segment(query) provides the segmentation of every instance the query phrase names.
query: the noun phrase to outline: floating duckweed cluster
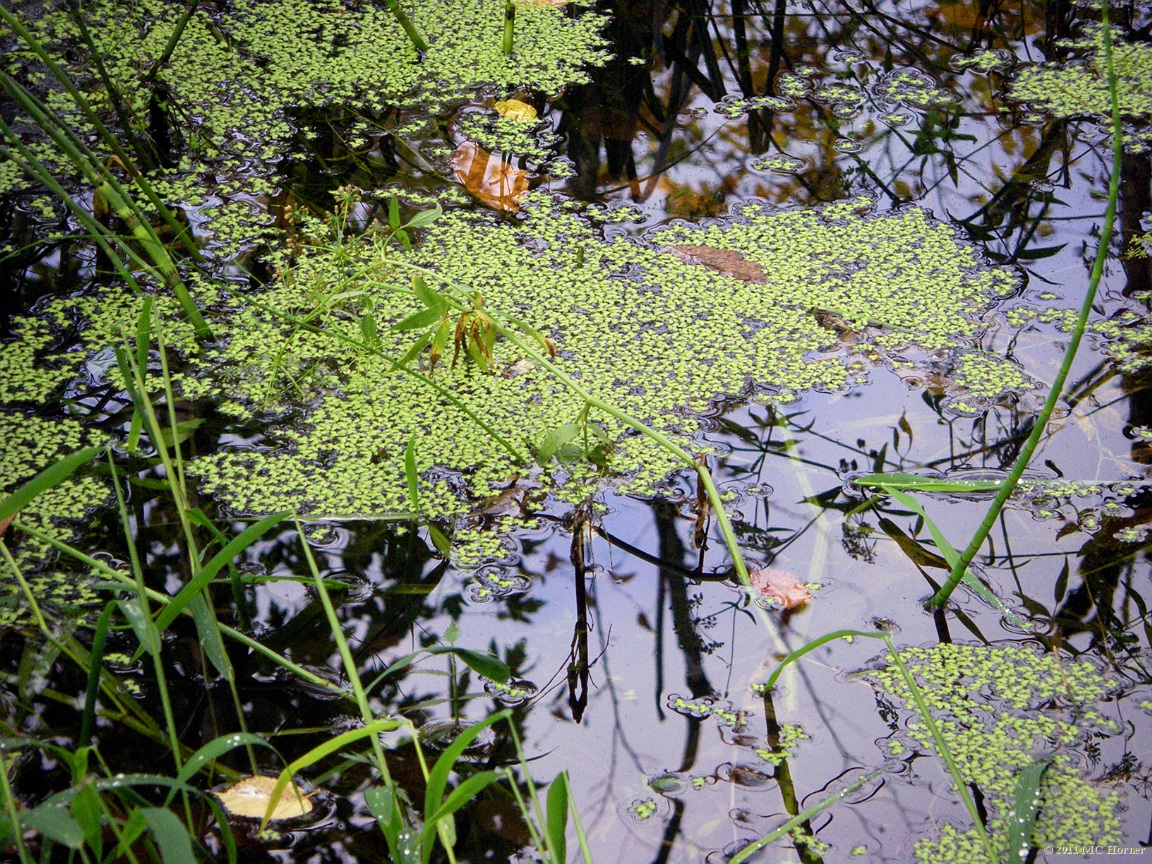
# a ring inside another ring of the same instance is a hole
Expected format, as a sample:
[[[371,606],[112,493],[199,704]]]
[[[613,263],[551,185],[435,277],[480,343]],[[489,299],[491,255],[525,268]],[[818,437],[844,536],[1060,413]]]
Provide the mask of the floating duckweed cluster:
[[[56,552],[46,543],[16,534],[10,534],[5,540],[13,549],[14,560],[42,611],[47,615],[74,619],[102,602],[89,573],[62,570],[55,564]],[[85,518],[93,509],[106,503],[111,493],[106,485],[94,477],[69,479],[40,495],[21,511],[18,517],[21,523],[64,542],[72,541],[76,533],[73,526]],[[31,625],[33,618],[22,588],[8,565],[0,567],[0,628]]]
[[[1089,116],[1110,123],[1111,101],[1105,67],[1102,29],[1093,26],[1082,39],[1061,41],[1059,46],[1079,53],[1083,59],[1075,64],[1064,61],[1027,66],[1019,69],[1009,92],[1013,99],[1061,119]],[[1121,115],[1128,119],[1146,119],[1152,115],[1152,45],[1124,42],[1114,30],[1112,37],[1112,57],[1118,85],[1117,93]],[[1135,137],[1148,141],[1146,132]]]
[[[50,366],[43,359],[54,341],[50,325],[44,320],[20,316],[12,324],[17,338],[13,341],[0,344],[0,403],[28,402],[41,403],[75,374],[75,370],[69,365]]]
[[[713,111],[729,119],[738,119],[746,116],[753,110],[784,111],[794,108],[795,104],[791,99],[780,96],[765,95],[746,98],[729,95],[714,105]]]
[[[752,160],[748,165],[754,170],[763,170],[779,174],[797,174],[803,171],[809,163],[804,159],[781,153]]]
[[[198,10],[191,17],[167,66],[157,73],[171,117],[177,119],[175,134],[196,151],[199,162],[158,178],[159,191],[171,204],[187,209],[200,234],[212,240],[217,255],[228,257],[252,249],[272,226],[265,205],[274,188],[266,178],[272,165],[303,152],[299,144],[321,134],[314,128],[333,116],[362,118],[342,144],[353,149],[369,146],[369,138],[380,130],[372,120],[393,106],[435,109],[483,85],[502,90],[521,88],[553,93],[570,83],[588,80],[583,68],[607,61],[600,32],[606,18],[590,11],[575,17],[549,5],[526,5],[516,16],[516,52],[507,56],[502,50],[503,6],[482,0],[428,0],[405,4],[408,16],[427,39],[430,49],[420,56],[387,7],[325,0],[286,0],[274,4],[242,0],[212,15]],[[112,80],[131,112],[147,118],[152,91],[142,80],[166,46],[182,9],[158,0],[127,4],[101,0],[85,5],[85,20]],[[108,101],[87,57],[75,50],[82,38],[66,10],[57,9],[30,20],[27,25],[96,104]],[[73,170],[32,125],[16,123],[29,148],[59,176],[72,176]],[[50,81],[27,50],[6,54],[4,64],[19,81]],[[90,141],[94,131],[65,94],[49,88],[46,101]],[[27,188],[29,181],[10,163],[0,162],[0,194]]]
[[[1037,385],[1019,366],[1003,357],[987,353],[967,352],[960,359],[951,376],[954,381],[962,390],[964,395],[947,403],[950,409],[963,413],[971,413],[979,407],[1000,400],[1009,394],[1016,394],[1037,389]]]
[[[0,496],[10,492],[62,457],[90,443],[90,437],[76,421],[62,419],[51,419],[15,414],[0,414]],[[10,533],[5,540],[13,550],[15,562],[37,598],[48,612],[71,615],[84,606],[96,602],[96,594],[86,577],[59,572],[51,563],[55,556],[48,544]],[[37,497],[19,513],[21,522],[61,540],[71,540],[74,531],[66,523],[79,521],[92,509],[106,501],[110,490],[95,478],[70,478]],[[0,627],[26,624],[32,620],[21,586],[8,565],[0,567]],[[22,377],[28,370],[19,370]]]
[[[1120,842],[1122,835],[1119,819],[1120,796],[1082,778],[1076,751],[1085,748],[1084,734],[1111,735],[1120,727],[1095,708],[1116,686],[1088,662],[1067,660],[1017,645],[994,647],[943,644],[924,649],[910,647],[899,652],[921,689],[965,781],[980,787],[989,816],[989,830],[994,846],[1005,851],[1014,790],[1019,772],[1032,763],[1035,748],[1059,750],[1043,779],[1043,804],[1033,837],[1035,845],[1069,844],[1085,846]],[[946,823],[937,838],[917,842],[917,860],[936,862],[966,862],[985,858],[974,830],[963,832]],[[912,695],[896,667],[888,665],[865,675],[914,714],[905,727],[909,747],[916,750],[934,750],[932,735],[916,713]]]
[[[922,71],[910,68],[895,69],[882,76],[872,88],[875,95],[887,101],[923,110],[945,107],[956,102],[957,98],[954,94],[940,88],[935,80]]]
[[[373,315],[382,354],[402,356],[417,334],[387,327],[421,307],[408,286],[411,266],[425,267],[427,284],[442,288],[439,278],[482,296],[485,308],[520,316],[559,346],[558,367],[602,398],[693,447],[700,414],[719,398],[741,395],[752,387],[798,392],[815,388],[836,389],[863,378],[866,367],[834,352],[809,356],[829,338],[812,310],[826,310],[870,332],[875,345],[889,349],[913,343],[931,350],[950,349],[976,329],[974,314],[1015,285],[1011,271],[982,268],[975,252],[917,208],[877,217],[863,198],[814,210],[770,212],[757,203],[739,207],[733,218],[704,227],[678,223],[652,233],[646,240],[603,240],[587,222],[544,193],[532,193],[520,201],[525,212],[518,224],[499,221],[486,214],[457,212],[440,218],[410,255],[366,243],[304,247],[293,261],[286,254],[276,265],[286,277],[254,306],[239,296],[226,301],[225,344],[201,357],[180,381],[185,398],[209,398],[241,416],[308,405],[306,419],[273,427],[261,450],[225,451],[193,462],[207,489],[237,510],[252,513],[289,509],[317,515],[379,514],[409,509],[402,453],[415,434],[422,510],[450,522],[530,469],[527,463],[548,432],[581,416],[583,401],[501,339],[494,346],[496,374],[486,375],[472,363],[440,361],[432,382],[392,371],[388,362],[360,346],[364,314]],[[595,410],[590,417],[613,444],[609,464],[626,490],[653,494],[677,466],[670,456]],[[678,245],[704,247],[758,264],[770,283],[747,282],[664,251]],[[554,473],[560,497],[581,498],[600,469],[577,461]],[[314,334],[284,319],[310,315],[325,329]],[[480,427],[479,419],[505,440],[502,445]],[[470,417],[448,397],[458,399],[475,414]],[[491,537],[488,551],[506,554]],[[415,363],[427,373],[426,356]]]
[[[733,710],[729,702],[718,702],[709,698],[686,699],[679,695],[673,694],[667,698],[668,707],[677,713],[697,719],[712,717],[723,725],[733,729],[744,727],[747,723],[747,712],[740,710]]]
[[[984,74],[1007,68],[1012,64],[1013,58],[1009,51],[1002,49],[988,49],[967,55],[956,55],[949,63],[953,71],[959,72],[970,70]]]
[[[457,133],[474,142],[490,153],[500,152],[512,157],[522,157],[537,163],[545,163],[556,153],[560,138],[553,131],[541,128],[547,125],[539,121],[527,122],[477,110],[461,113],[454,122]]]
[[[760,759],[774,766],[778,766],[789,758],[802,741],[809,740],[810,736],[805,732],[801,726],[793,724],[785,724],[780,727],[778,747],[772,748],[757,748],[753,750]]]

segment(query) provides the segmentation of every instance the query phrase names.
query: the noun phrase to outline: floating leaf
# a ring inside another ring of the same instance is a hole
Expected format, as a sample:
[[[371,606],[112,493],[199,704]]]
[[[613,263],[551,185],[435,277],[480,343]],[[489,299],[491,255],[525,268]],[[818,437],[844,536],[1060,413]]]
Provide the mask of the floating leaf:
[[[739,280],[751,283],[767,284],[767,278],[758,264],[745,258],[740,254],[732,250],[718,249],[706,246],[688,245],[679,245],[662,249],[688,263],[703,266]]]
[[[750,582],[760,595],[787,610],[792,610],[806,605],[811,598],[811,592],[805,583],[793,574],[782,569],[756,568],[749,573]]]
[[[528,189],[528,171],[518,168],[501,158],[494,156],[473,142],[465,140],[452,154],[450,164],[456,177],[467,190],[489,207],[510,212],[518,212],[519,206],[516,199]]]
[[[263,775],[253,775],[231,786],[217,796],[226,811],[231,815],[245,818],[260,819],[264,817],[272,800],[271,795],[277,784],[277,778]],[[275,820],[298,818],[311,812],[313,804],[294,784],[290,784],[277,797],[275,805],[272,809],[270,819]]]
[[[502,117],[523,122],[530,122],[537,119],[537,111],[533,106],[516,99],[510,99],[496,102],[494,108]]]

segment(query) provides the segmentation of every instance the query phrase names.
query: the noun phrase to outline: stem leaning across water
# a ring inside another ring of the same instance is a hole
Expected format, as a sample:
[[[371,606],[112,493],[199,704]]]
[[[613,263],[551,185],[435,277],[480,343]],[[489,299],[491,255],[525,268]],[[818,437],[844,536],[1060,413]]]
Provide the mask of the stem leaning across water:
[[[1104,54],[1112,112],[1113,140],[1112,163],[1106,212],[1088,287],[1063,360],[1032,430],[1008,476],[1002,484],[978,529],[952,569],[947,581],[928,602],[929,608],[935,609],[944,605],[961,580],[993,528],[1004,505],[1015,490],[1037,447],[1058,402],[1086,328],[1107,257],[1116,214],[1123,144],[1116,75],[1112,57],[1112,45],[1107,6],[1105,2],[1101,7],[1102,15]]]

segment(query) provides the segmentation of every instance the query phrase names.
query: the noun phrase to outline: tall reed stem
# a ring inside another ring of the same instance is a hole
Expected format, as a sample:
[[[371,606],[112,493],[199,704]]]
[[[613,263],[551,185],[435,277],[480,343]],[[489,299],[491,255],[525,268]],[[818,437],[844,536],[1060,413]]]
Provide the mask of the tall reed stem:
[[[1002,484],[978,529],[952,569],[948,579],[928,602],[929,608],[939,608],[947,602],[992,530],[1005,504],[1016,488],[1043,436],[1060,397],[1085,331],[1108,254],[1117,208],[1121,163],[1123,153],[1122,126],[1118,98],[1118,84],[1113,61],[1111,35],[1106,1],[1101,5],[1104,55],[1111,105],[1113,133],[1112,161],[1107,207],[1088,286],[1062,362],[1033,428],[1007,478]]]

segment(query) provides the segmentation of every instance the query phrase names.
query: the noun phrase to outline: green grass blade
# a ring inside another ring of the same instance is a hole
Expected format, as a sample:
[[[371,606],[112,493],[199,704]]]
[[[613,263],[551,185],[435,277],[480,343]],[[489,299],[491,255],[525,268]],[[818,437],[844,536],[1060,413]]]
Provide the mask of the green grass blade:
[[[991,480],[952,480],[898,472],[870,474],[855,478],[852,482],[859,486],[880,488],[885,490],[892,489],[947,493],[954,492],[999,491],[1003,482]]]
[[[266,517],[251,525],[234,538],[209,561],[192,580],[187,583],[172,599],[157,619],[156,625],[159,631],[163,632],[191,601],[196,596],[211,583],[217,574],[241,552],[268,530],[288,517],[289,513],[277,513]]]
[[[353,742],[388,731],[392,731],[405,725],[403,721],[388,719],[381,719],[337,736],[315,747],[288,765],[279,775],[271,793],[268,807],[261,823],[261,829],[266,827],[276,803],[294,775],[300,771],[311,766]]]
[[[449,777],[457,761],[466,749],[481,732],[498,722],[511,716],[511,712],[506,708],[463,731],[441,755],[430,772],[427,782],[424,810],[426,817],[440,808]]]
[[[89,654],[88,680],[78,742],[81,747],[90,745],[95,722],[95,712],[99,694],[100,677],[107,636],[112,614],[117,605],[114,599],[106,603],[95,625],[92,644]]]
[[[936,543],[943,557],[950,567],[956,568],[961,561],[961,555],[950,543],[921,505],[911,495],[894,488],[886,488],[887,492],[909,509],[921,517]],[[994,608],[1010,623],[1028,632],[1034,629],[1031,624],[1023,620],[1014,612],[965,565],[962,580],[970,590]]]
[[[1013,864],[1026,864],[1032,847],[1032,835],[1043,798],[1041,791],[1041,787],[1044,774],[1051,764],[1053,757],[1048,754],[1033,757],[1033,761],[1023,769],[1018,777],[1012,798],[1009,824],[1008,853]]]
[[[25,507],[40,494],[58,485],[102,452],[102,448],[87,447],[68,455],[42,471],[0,502],[0,521],[15,515]]]
[[[415,434],[410,437],[404,453],[404,465],[410,505],[414,514],[420,514],[419,487],[419,479],[416,462],[415,451]]]
[[[569,789],[566,771],[562,771],[550,784],[546,797],[546,833],[548,838],[549,856],[555,864],[563,864],[567,861],[566,832],[569,798]]]
[[[844,629],[831,632],[809,642],[788,654],[771,674],[764,685],[765,689],[769,691],[774,687],[780,675],[787,666],[819,647],[837,639],[861,637],[875,639],[886,639],[885,635],[879,633]]]
[[[439,822],[445,820],[476,797],[482,790],[502,776],[499,771],[483,771],[469,777],[451,792],[436,811],[428,816],[421,833],[421,841],[424,852],[424,860],[427,861],[431,855],[434,836]]]

